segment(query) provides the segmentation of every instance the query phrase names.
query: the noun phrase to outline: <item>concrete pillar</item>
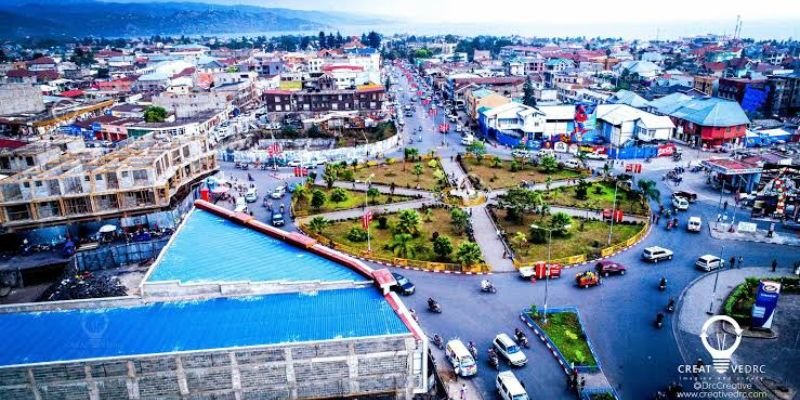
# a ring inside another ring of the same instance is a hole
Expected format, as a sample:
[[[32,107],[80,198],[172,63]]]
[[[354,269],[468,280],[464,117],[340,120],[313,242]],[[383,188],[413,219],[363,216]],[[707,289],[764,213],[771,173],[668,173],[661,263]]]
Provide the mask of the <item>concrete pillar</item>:
[[[35,380],[32,369],[28,367],[27,372],[27,376],[31,393],[32,393],[35,400],[42,400],[42,398],[41,393],[40,393]]]
[[[359,384],[357,380],[358,376],[358,357],[355,351],[355,344],[351,341],[348,345],[348,351],[347,362],[349,371],[348,375],[349,391],[351,393],[360,393]]]
[[[96,382],[93,378],[90,365],[84,365],[84,369],[86,377],[85,378],[88,390],[89,390],[89,400],[100,400],[99,390]]]
[[[284,349],[287,381],[288,386],[289,390],[289,399],[298,399],[297,384],[295,377],[295,373],[293,367],[293,360],[291,350],[291,348]]]
[[[130,400],[140,400],[140,394],[138,382],[138,379],[136,375],[136,371],[135,366],[133,361],[127,361],[127,368],[128,369],[127,376],[126,385],[128,392],[128,396]]]
[[[186,377],[185,371],[183,366],[181,357],[177,356],[175,357],[176,365],[176,377],[178,381],[179,389],[181,396],[188,396],[189,394],[188,383]]]
[[[241,400],[242,396],[241,383],[241,377],[240,370],[238,365],[238,361],[234,352],[228,352],[231,364],[231,371],[232,387],[234,394],[234,398],[237,400]]]

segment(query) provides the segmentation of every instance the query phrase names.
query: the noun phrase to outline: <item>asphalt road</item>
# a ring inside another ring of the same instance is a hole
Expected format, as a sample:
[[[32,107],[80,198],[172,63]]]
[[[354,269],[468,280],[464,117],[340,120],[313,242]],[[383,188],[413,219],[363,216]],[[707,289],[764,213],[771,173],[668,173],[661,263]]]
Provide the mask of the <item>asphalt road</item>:
[[[548,307],[577,306],[586,324],[585,329],[596,350],[606,376],[624,399],[647,399],[677,378],[677,366],[683,362],[672,331],[672,314],[662,329],[656,329],[653,324],[656,313],[663,310],[670,297],[677,297],[686,285],[701,274],[693,265],[698,256],[710,253],[728,258],[733,255],[744,257],[745,265],[767,268],[771,260],[797,258],[797,250],[789,247],[744,242],[722,241],[711,238],[706,225],[701,233],[687,233],[684,227],[689,216],[701,216],[705,222],[717,218],[720,195],[706,186],[704,175],[687,173],[680,188],[661,180],[661,176],[676,164],[666,160],[656,160],[645,166],[641,177],[657,180],[665,204],[672,190],[688,190],[700,193],[698,201],[679,214],[681,228],[667,232],[663,219],[642,242],[612,259],[628,267],[627,275],[607,278],[599,288],[579,289],[574,285],[573,274],[593,267],[589,265],[566,270],[562,278],[549,283]],[[485,353],[495,335],[501,332],[512,333],[515,327],[523,327],[517,315],[534,304],[541,308],[544,304],[545,282],[530,283],[511,273],[490,276],[499,291],[495,294],[486,294],[479,291],[481,277],[430,273],[400,270],[417,285],[417,293],[404,299],[408,306],[417,310],[423,328],[430,337],[436,332],[447,339],[455,337],[476,342],[481,351],[479,355],[479,374],[473,380],[486,399],[495,397],[494,380],[496,373],[487,365]],[[555,360],[541,343],[529,332],[531,347],[525,351],[530,361],[527,366],[514,370],[525,383],[529,394],[535,399],[570,399],[575,397],[567,392],[564,375]],[[443,135],[434,130],[445,114],[441,108],[435,122],[418,103],[414,118],[406,118],[404,143],[408,143],[409,133],[414,132],[414,146],[423,152],[434,150],[444,158],[463,150],[458,133]],[[652,245],[664,246],[675,251],[674,260],[653,264],[643,263],[639,258],[643,248]],[[262,195],[280,183],[264,171],[249,171],[255,178]],[[442,315],[426,312],[425,300],[432,296],[444,307]],[[255,215],[262,220],[267,218],[266,210],[261,209],[260,202],[254,204]],[[666,292],[657,291],[657,285],[662,276],[669,280]],[[507,154],[510,150],[486,146],[490,154]],[[246,178],[246,172],[233,170],[225,164],[226,173]],[[407,90],[399,94],[403,102],[413,94]],[[423,126],[422,141],[418,142],[416,128]],[[747,211],[740,211],[737,220],[747,220]],[[707,307],[708,303],[686,304],[685,307]],[[732,204],[732,198],[728,195],[722,198]],[[405,78],[399,84],[407,89]],[[285,228],[293,229],[290,222]]]

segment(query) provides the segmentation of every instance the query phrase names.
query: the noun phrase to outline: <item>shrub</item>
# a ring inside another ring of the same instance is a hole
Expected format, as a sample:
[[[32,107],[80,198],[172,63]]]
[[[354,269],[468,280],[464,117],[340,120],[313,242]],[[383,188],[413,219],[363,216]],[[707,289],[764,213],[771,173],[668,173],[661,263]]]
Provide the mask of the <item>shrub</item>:
[[[353,242],[362,242],[367,241],[368,237],[367,232],[363,229],[359,227],[352,227],[347,235],[347,239]]]
[[[348,196],[347,192],[344,189],[340,188],[334,188],[330,195],[331,202],[332,201],[337,203],[342,202],[347,200]]]
[[[354,179],[354,171],[351,169],[345,169],[340,172],[339,178],[344,181],[353,181]]]
[[[429,168],[431,168],[435,169],[438,167],[438,163],[435,159],[431,159],[427,164]]]
[[[369,166],[371,167],[373,166],[377,166],[378,164],[378,162],[374,160],[371,160],[366,163],[368,167]]]
[[[603,194],[604,190],[602,186],[600,185],[595,185],[593,190],[594,194],[600,195]]]
[[[518,160],[513,160],[510,165],[510,171],[512,172],[516,172],[520,170],[521,168],[520,164],[516,161]]]
[[[377,218],[378,224],[378,229],[382,229],[383,230],[388,229],[388,220],[386,216],[380,216]]]
[[[391,158],[387,158],[386,160],[386,164],[388,165],[392,165],[395,164],[396,160],[397,159]]]

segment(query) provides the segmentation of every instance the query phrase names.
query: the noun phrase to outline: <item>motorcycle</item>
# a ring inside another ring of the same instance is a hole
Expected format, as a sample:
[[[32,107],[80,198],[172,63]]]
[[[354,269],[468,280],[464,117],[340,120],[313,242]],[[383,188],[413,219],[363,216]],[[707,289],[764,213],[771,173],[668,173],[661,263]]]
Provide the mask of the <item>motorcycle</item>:
[[[674,311],[675,305],[675,300],[672,298],[670,298],[667,304],[666,309],[667,312],[671,313]]]
[[[491,366],[497,370],[499,370],[499,358],[496,353],[494,349],[490,348],[488,351],[488,361],[490,365]]]
[[[660,312],[656,314],[655,325],[658,328],[662,328],[663,324],[664,316],[664,314]]]
[[[477,356],[478,352],[477,348],[473,342],[471,341],[470,340],[467,347],[469,352],[472,354],[473,358],[477,360]]]
[[[482,292],[491,293],[496,293],[497,289],[496,288],[491,282],[487,280],[483,280],[481,283],[481,290]]]
[[[527,338],[525,334],[519,328],[515,328],[515,336],[517,340],[523,347],[527,348],[529,347],[529,343]]]
[[[428,307],[429,311],[436,313],[441,313],[442,311],[440,304],[431,298],[429,298],[428,301]]]
[[[445,349],[444,348],[444,342],[441,336],[437,334],[434,334],[433,339],[433,344],[438,348],[441,350]]]
[[[664,291],[665,290],[667,286],[667,282],[665,278],[661,278],[661,280],[659,284],[658,288],[660,291]]]

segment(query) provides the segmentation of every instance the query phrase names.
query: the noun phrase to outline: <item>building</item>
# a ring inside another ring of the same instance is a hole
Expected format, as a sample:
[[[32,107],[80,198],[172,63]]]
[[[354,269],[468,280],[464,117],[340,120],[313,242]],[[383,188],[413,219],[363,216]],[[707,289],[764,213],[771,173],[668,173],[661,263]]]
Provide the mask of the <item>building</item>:
[[[471,90],[467,93],[466,97],[467,113],[472,121],[477,121],[478,115],[478,110],[484,107],[493,108],[509,102],[512,100],[507,97],[500,95],[493,91],[486,89],[478,89],[476,90]]]
[[[160,106],[179,119],[192,118],[196,117],[201,114],[226,110],[232,99],[232,98],[223,91],[194,91],[186,94],[180,94],[165,92],[153,97],[152,101],[154,105]]]
[[[284,232],[251,218],[199,200],[145,276],[140,296],[121,298],[0,306],[0,325],[8,327],[1,335],[9,345],[0,357],[0,398],[33,399],[58,396],[93,399],[206,398],[298,400],[332,398],[411,400],[415,395],[428,392],[429,372],[427,338],[398,296],[388,289],[396,283],[388,270],[374,270],[301,234]]]
[[[266,90],[263,95],[263,101],[268,112],[284,113],[289,112],[323,113],[331,111],[348,111],[377,112],[382,110],[385,99],[385,88],[381,85],[366,85],[355,89],[341,90],[306,89],[301,91],[279,90]]]
[[[611,103],[621,104],[625,104],[635,108],[645,109],[649,106],[649,102],[646,99],[631,91],[622,89],[618,91],[611,96],[607,101]]]
[[[597,129],[606,142],[616,147],[624,146],[630,141],[650,142],[659,141],[667,141],[672,138],[675,126],[668,116],[658,116],[626,104],[602,104],[597,106],[596,116],[597,124]]]
[[[482,136],[493,139],[502,144],[514,147],[527,141],[542,139],[545,127],[545,114],[538,109],[514,102],[510,102],[490,109],[483,108],[479,112],[479,125]]]
[[[38,87],[26,84],[7,84],[5,85],[0,85],[0,116],[19,114],[34,114],[39,113],[45,110],[44,100],[41,92]]]
[[[800,111],[800,71],[788,74],[780,75],[770,75],[768,78],[772,94],[769,106],[771,114],[782,116],[791,116]]]
[[[49,134],[58,128],[68,126],[77,120],[100,115],[113,106],[115,100],[107,100],[78,102],[63,98],[55,98],[46,102],[44,111],[36,113],[22,113],[4,116],[0,116],[0,133],[25,136]]]
[[[613,70],[620,75],[626,69],[630,75],[637,74],[642,78],[647,79],[652,79],[659,75],[662,71],[661,67],[654,63],[649,61],[623,61],[613,66]]]
[[[766,78],[759,79],[743,78],[720,78],[717,95],[720,98],[738,102],[742,107],[745,112],[751,113],[763,110],[768,104],[771,89]]]
[[[28,142],[6,139],[0,142],[0,174],[9,175],[17,173],[31,168],[44,166],[46,164],[57,160],[65,153],[72,153],[79,152],[85,149],[84,140],[80,137],[61,135],[49,135],[46,137],[42,137],[34,141]]]
[[[746,129],[751,122],[739,104],[732,101],[715,98],[691,98],[687,100],[676,99],[670,102],[656,103],[656,110],[658,114],[671,116],[677,127],[675,138],[682,141],[707,147],[718,146],[725,144],[736,147],[744,146]]]
[[[51,162],[25,170],[0,182],[0,223],[5,230],[12,231],[96,219],[138,215],[168,208],[176,196],[186,195],[189,185],[217,170],[216,155],[205,137],[189,137],[158,139],[152,136],[131,143],[127,146],[100,157],[92,152],[66,154]]]
[[[504,96],[513,97],[517,97],[522,91],[522,87],[525,81],[525,77],[521,76],[487,77],[482,77],[471,74],[455,74],[448,77],[445,83],[444,91],[445,97],[454,101],[464,101],[465,90],[468,86],[481,87],[492,90]]]

